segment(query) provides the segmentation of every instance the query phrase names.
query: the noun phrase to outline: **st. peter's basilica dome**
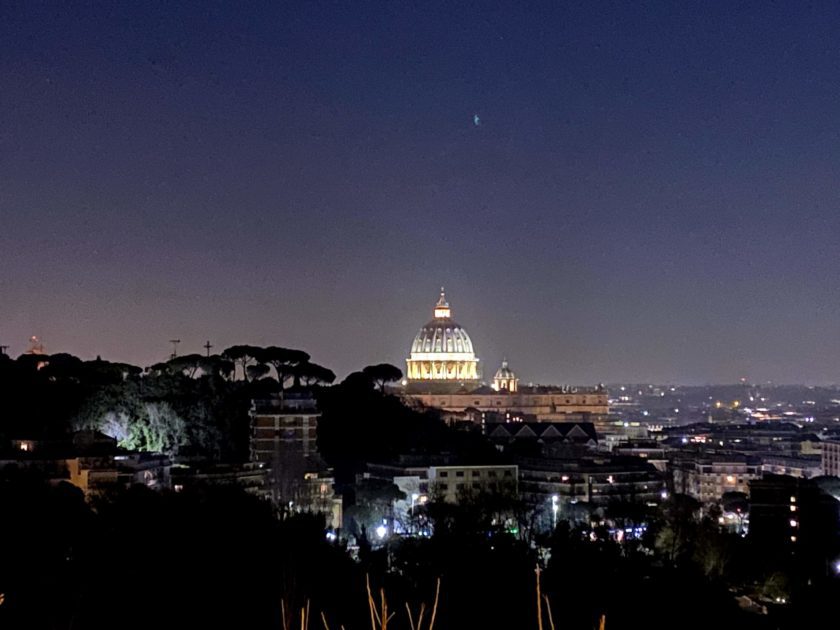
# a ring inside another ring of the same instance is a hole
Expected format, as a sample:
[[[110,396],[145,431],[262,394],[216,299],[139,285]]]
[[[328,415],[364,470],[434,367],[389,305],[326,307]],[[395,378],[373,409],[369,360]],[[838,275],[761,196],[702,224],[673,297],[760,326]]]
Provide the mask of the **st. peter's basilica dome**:
[[[412,381],[453,382],[475,381],[479,380],[478,361],[475,355],[471,339],[465,330],[451,318],[451,310],[442,288],[440,296],[434,308],[434,318],[421,328],[412,343],[410,357],[407,361],[407,378]]]

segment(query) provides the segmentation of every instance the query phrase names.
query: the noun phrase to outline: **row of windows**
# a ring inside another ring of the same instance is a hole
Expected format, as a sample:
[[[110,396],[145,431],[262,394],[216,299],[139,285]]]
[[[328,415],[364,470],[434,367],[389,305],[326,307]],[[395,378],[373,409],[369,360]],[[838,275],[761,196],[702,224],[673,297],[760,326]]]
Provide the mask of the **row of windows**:
[[[441,483],[437,486],[440,491],[445,492],[449,490],[449,483]],[[455,490],[462,490],[467,487],[467,483],[457,483],[453,485]],[[471,482],[471,489],[480,489],[483,487],[481,483],[477,482]],[[489,483],[486,487],[492,490],[497,489],[497,484],[493,483]]]
[[[415,345],[414,352],[420,352],[442,351],[455,352],[472,352],[471,344],[464,339],[457,331],[454,332],[450,329],[446,329],[441,337],[436,330],[432,339],[426,338],[419,343]]]
[[[585,398],[580,401],[573,401],[569,399],[565,399],[565,404],[571,405],[576,404],[584,405],[589,404],[606,404],[606,401],[589,401]],[[550,401],[544,402],[537,399],[525,399],[523,402],[524,405],[529,406],[548,405],[553,403]],[[497,399],[491,402],[499,407],[506,402],[501,399]],[[482,400],[473,400],[473,406],[481,406],[485,404]],[[441,399],[438,404],[444,406],[448,403],[447,399]],[[553,402],[556,404],[557,400]]]
[[[439,471],[438,476],[442,478],[446,478],[449,477],[449,471],[443,470],[445,471]],[[471,477],[480,477],[482,470],[471,470]],[[491,478],[497,477],[497,471],[493,470],[487,471],[487,476]],[[460,478],[465,476],[465,471],[459,470],[455,472],[455,476]],[[514,473],[510,470],[505,470],[503,474],[505,478],[506,477],[512,477]]]

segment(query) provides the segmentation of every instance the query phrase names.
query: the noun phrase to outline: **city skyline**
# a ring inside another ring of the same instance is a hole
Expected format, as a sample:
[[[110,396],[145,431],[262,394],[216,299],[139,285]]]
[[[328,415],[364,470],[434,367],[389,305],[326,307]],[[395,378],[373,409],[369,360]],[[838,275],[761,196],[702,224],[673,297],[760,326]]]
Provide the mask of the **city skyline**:
[[[812,383],[806,382],[789,382],[768,380],[762,381],[745,376],[741,376],[730,381],[693,381],[628,379],[594,380],[587,382],[580,380],[525,380],[522,384],[535,385],[581,385],[602,384],[625,385],[637,384],[701,386],[730,385],[748,383],[756,385],[770,385],[774,386],[797,385],[837,387],[837,382]],[[214,343],[208,339],[197,349],[193,347],[196,340],[166,339],[165,345],[169,350],[145,362],[133,362],[118,356],[101,356],[106,360],[123,361],[145,367],[170,358],[175,355],[182,356],[189,354],[220,354],[228,347],[239,344],[242,340],[236,340],[220,345]],[[51,354],[67,352],[77,354],[61,348],[47,348],[41,336],[33,335],[17,350],[14,344],[2,344],[3,352],[13,357],[33,350],[37,353]],[[493,375],[499,365],[506,365],[510,362],[507,354],[503,354],[496,364],[489,364],[478,356],[481,383],[492,384]],[[339,381],[352,372],[361,369],[361,365],[352,366],[344,373],[338,373]],[[405,359],[391,362],[404,371]],[[273,341],[269,339],[253,345],[274,345]],[[368,363],[373,364],[382,361],[372,358]],[[493,343],[493,347],[503,346],[503,343]],[[83,359],[95,358],[79,354]],[[325,366],[331,365],[326,361]],[[518,363],[516,369],[519,374]]]
[[[341,377],[367,364],[387,361],[404,369],[412,337],[427,318],[440,284],[446,286],[459,322],[469,329],[488,380],[505,355],[523,381],[586,384],[603,382],[724,383],[746,377],[755,382],[827,384],[838,382],[840,279],[838,191],[840,7],[829,3],[701,7],[540,4],[527,13],[512,4],[341,6],[315,4],[249,7],[195,4],[152,8],[117,2],[108,9],[5,3],[0,9],[0,339],[16,357],[32,334],[41,337],[47,350],[149,365],[169,355],[171,338],[181,339],[179,353],[202,352],[207,339],[219,350],[237,343],[300,347]]]

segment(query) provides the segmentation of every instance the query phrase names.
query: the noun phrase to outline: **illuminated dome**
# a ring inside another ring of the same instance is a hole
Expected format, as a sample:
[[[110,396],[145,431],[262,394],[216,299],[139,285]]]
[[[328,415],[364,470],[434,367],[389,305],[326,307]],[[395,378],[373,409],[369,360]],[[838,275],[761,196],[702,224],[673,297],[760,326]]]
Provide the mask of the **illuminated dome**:
[[[492,388],[497,391],[506,391],[512,393],[517,391],[518,387],[518,379],[513,371],[509,368],[508,361],[504,359],[501,366],[494,376]]]
[[[407,378],[412,381],[431,382],[454,382],[477,381],[479,377],[478,360],[475,355],[471,339],[465,330],[451,318],[451,310],[442,288],[440,296],[434,308],[434,318],[421,328],[412,343],[410,357],[407,361]]]

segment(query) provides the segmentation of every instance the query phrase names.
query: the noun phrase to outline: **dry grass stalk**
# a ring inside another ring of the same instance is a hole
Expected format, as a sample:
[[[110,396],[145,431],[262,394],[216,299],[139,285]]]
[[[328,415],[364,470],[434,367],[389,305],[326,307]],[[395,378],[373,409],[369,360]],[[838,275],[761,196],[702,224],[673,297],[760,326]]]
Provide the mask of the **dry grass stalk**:
[[[428,630],[433,630],[436,618],[436,615],[438,607],[440,588],[440,578],[437,579],[435,597],[429,628]]]
[[[536,580],[535,581],[535,586],[537,602],[537,622],[538,630],[543,630],[543,617],[542,602],[544,601],[549,624],[550,630],[555,630],[555,626],[550,601],[548,596],[542,594],[541,589],[541,570],[538,564],[535,569]]]
[[[330,630],[330,627],[325,614],[321,611],[320,616],[324,630]],[[345,630],[343,625],[339,625],[339,629],[341,630]]]
[[[544,599],[548,616],[549,625],[551,630],[555,630],[555,625],[553,621],[553,616],[550,601],[548,596],[544,595],[543,598]]]
[[[372,630],[387,630],[388,624],[391,619],[394,615],[394,613],[389,614],[385,595],[384,588],[380,588],[380,602],[378,608],[371,590],[369,576],[366,576],[366,584],[369,609],[371,617],[371,624]]]
[[[388,612],[387,599],[386,601],[385,595],[384,588],[381,588],[380,591],[381,613],[381,630],[387,630],[388,623],[393,616],[393,613],[389,615]]]
[[[389,612],[387,599],[383,587],[379,591],[378,604],[371,589],[369,576],[366,576],[366,585],[371,626],[371,630],[387,630],[390,622],[395,616],[396,612]],[[411,630],[424,630],[423,624],[428,609],[426,603],[421,603],[416,620],[407,602],[405,606]],[[294,613],[286,608],[285,599],[281,599],[281,612],[282,630],[290,630],[294,621]],[[435,595],[428,626],[425,630],[434,630],[440,594],[440,578],[437,578]],[[309,624],[311,616],[310,601],[307,599],[306,606],[300,608],[300,630],[309,630]],[[324,613],[320,611],[320,619],[324,630],[330,630],[330,626]],[[345,630],[343,625],[339,625],[340,630]]]
[[[376,630],[377,627],[376,622],[378,617],[375,608],[371,591],[370,584],[369,575],[366,575],[366,587],[367,591],[371,625],[372,630]]]
[[[416,630],[416,629],[411,610],[407,602],[405,604],[406,611],[409,619],[410,629],[411,630]]]
[[[366,585],[371,626],[371,630],[387,630],[389,622],[394,618],[396,612],[389,612],[387,600],[384,589],[380,588],[378,605],[371,589],[369,576],[366,576]],[[407,602],[405,606],[411,630],[423,630],[423,622],[426,614],[427,608],[425,603],[421,603],[416,619]],[[440,578],[437,579],[435,597],[431,612],[428,626],[425,630],[434,630],[439,600],[440,588]]]
[[[410,630],[423,630],[423,620],[425,616],[427,608],[425,603],[421,603],[417,616],[416,624],[409,605],[406,602],[405,606],[409,620]],[[439,600],[440,584],[440,578],[438,578],[436,585],[435,597],[429,623],[427,630],[433,630],[436,618],[438,604]]]
[[[288,630],[294,622],[294,614],[291,610],[287,611],[285,600],[281,598],[281,621],[283,630]],[[305,606],[300,608],[300,630],[309,630],[309,624],[311,616],[311,611],[310,600],[307,599]],[[329,626],[323,613],[321,613],[321,617],[325,630],[330,630]]]

